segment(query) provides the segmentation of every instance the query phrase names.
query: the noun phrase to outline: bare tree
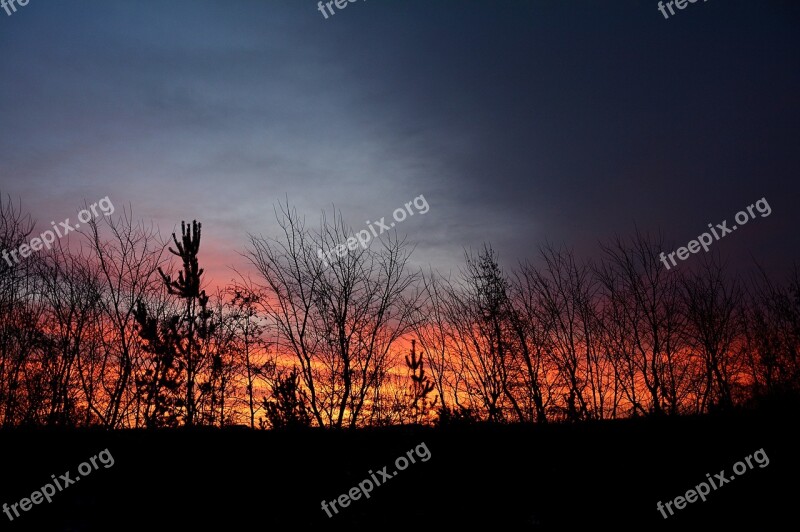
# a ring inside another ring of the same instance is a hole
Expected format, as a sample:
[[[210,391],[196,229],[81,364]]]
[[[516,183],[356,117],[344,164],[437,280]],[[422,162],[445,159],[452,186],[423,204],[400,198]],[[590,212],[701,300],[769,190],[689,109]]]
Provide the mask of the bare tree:
[[[689,365],[681,354],[683,349],[684,319],[681,310],[681,287],[680,272],[663,268],[657,257],[664,247],[662,236],[655,239],[637,232],[629,242],[617,238],[602,247],[606,259],[597,271],[604,296],[604,338],[611,343],[607,347],[617,365],[617,376],[622,378],[634,412],[678,414],[679,406],[687,391],[690,378]],[[649,400],[646,404],[636,390],[640,378]]]
[[[703,367],[702,374],[703,380],[699,395],[699,409],[703,411],[710,408],[730,409],[733,404],[731,381],[736,380],[740,369],[735,352],[736,344],[741,332],[741,316],[740,312],[743,302],[742,292],[737,282],[729,282],[726,278],[724,269],[718,259],[711,258],[702,262],[701,269],[697,272],[686,275],[683,280],[684,300],[687,322],[687,336],[692,352],[699,354]]]
[[[137,301],[146,301],[159,291],[157,269],[162,264],[165,245],[159,238],[157,231],[140,223],[135,223],[131,210],[127,210],[115,220],[109,217],[89,222],[86,234],[90,251],[96,264],[98,281],[101,285],[102,331],[98,334],[103,346],[102,370],[99,375],[98,385],[106,394],[107,400],[104,406],[92,404],[93,411],[107,428],[136,425],[136,410],[130,406],[134,404],[135,394],[131,383],[136,369],[135,364],[142,356],[140,344],[137,340],[135,314]]]
[[[368,249],[349,245],[343,256],[328,265],[319,258],[317,251],[356,242],[339,217],[329,224],[323,219],[320,230],[313,234],[307,230],[295,211],[286,206],[277,216],[283,235],[281,241],[252,236],[248,256],[264,281],[268,296],[263,299],[264,310],[276,327],[280,350],[291,354],[297,359],[313,416],[319,426],[341,427],[357,425],[371,391],[381,386],[382,369],[395,342],[410,329],[419,295],[412,290],[417,275],[405,272],[409,254],[403,242],[390,237]]]
[[[94,328],[100,318],[100,294],[95,271],[85,256],[69,252],[67,248],[59,245],[43,255],[38,274],[42,281],[40,297],[47,303],[45,343],[36,369],[42,372],[44,388],[38,388],[43,394],[45,410],[41,411],[43,422],[49,425],[78,425],[78,408],[87,408],[87,403],[94,399],[93,395],[83,395],[83,401],[78,402],[82,391],[79,367],[81,357],[88,367],[93,365],[89,361],[94,360],[98,350]]]
[[[247,286],[236,286],[228,288],[228,294],[232,308],[231,323],[234,332],[233,339],[235,343],[233,348],[237,358],[237,366],[244,380],[245,404],[249,414],[248,421],[251,428],[256,428],[255,420],[257,414],[263,407],[258,405],[255,398],[257,393],[256,386],[263,381],[265,376],[276,372],[276,360],[268,355],[268,345],[264,337],[267,328],[258,315],[258,307],[261,303],[261,295],[248,284]]]
[[[733,408],[752,399],[776,398],[800,392],[800,268],[784,283],[774,282],[762,271],[746,292],[714,257],[689,268],[666,270],[658,260],[664,239],[640,234],[606,243],[600,264],[577,261],[571,251],[543,245],[537,263],[524,262],[508,277],[488,244],[476,256],[465,252],[466,264],[456,282],[433,272],[425,276],[407,271],[411,248],[394,233],[363,248],[337,214],[312,232],[288,205],[276,213],[283,234],[277,240],[252,236],[247,256],[258,272],[257,281],[231,285],[210,297],[203,291],[198,260],[200,225],[182,226],[182,240],[173,235],[171,252],[183,261],[177,277],[163,269],[165,245],[154,230],[134,222],[131,214],[92,221],[78,234],[52,242],[48,250],[34,249],[34,224],[18,205],[5,198],[0,201],[0,415],[2,426],[49,425],[124,427],[246,423],[254,429],[259,412],[281,424],[310,421],[325,428],[424,422],[431,407],[428,394],[441,398],[440,421],[475,420],[534,422],[594,419],[643,414],[703,412]],[[403,357],[412,332],[411,355]],[[266,403],[255,398],[274,392]]]
[[[597,286],[591,267],[586,264],[579,264],[570,250],[557,250],[548,245],[540,247],[540,255],[544,265],[539,270],[529,264],[523,265],[523,275],[534,290],[538,301],[535,313],[549,332],[550,357],[559,375],[559,388],[563,390],[564,410],[567,419],[573,421],[586,418],[604,418],[609,379],[606,361],[599,346],[598,337],[599,322],[595,309]]]
[[[550,404],[550,399],[553,395],[551,379],[548,378],[551,355],[553,348],[552,321],[545,318],[541,303],[536,270],[528,264],[523,263],[514,277],[513,292],[510,298],[511,308],[509,313],[516,343],[524,366],[523,376],[524,380],[525,403],[527,407],[527,419],[532,422],[547,423],[547,410]]]
[[[451,362],[452,347],[449,339],[452,335],[449,329],[451,325],[447,319],[447,303],[448,291],[447,282],[433,271],[429,275],[423,276],[421,280],[424,286],[425,300],[418,308],[414,331],[423,352],[427,355],[428,365],[431,371],[431,378],[443,409],[449,408],[449,402],[458,403],[457,395],[454,393],[457,388],[456,382],[458,378],[455,373],[457,370]]]
[[[2,412],[2,425],[6,427],[21,424],[35,405],[31,405],[31,397],[27,396],[26,389],[36,389],[26,385],[26,371],[42,345],[42,317],[47,306],[36,295],[41,291],[40,282],[36,274],[39,258],[35,256],[22,257],[17,251],[21,245],[27,243],[35,225],[28,214],[24,214],[20,202],[15,205],[10,197],[0,196],[0,279],[0,408]]]
[[[800,267],[795,265],[785,287],[772,282],[762,270],[759,278],[753,281],[749,293],[745,335],[748,358],[748,368],[752,383],[751,394],[753,398],[774,397],[797,393],[800,387]]]
[[[508,292],[509,285],[498,263],[496,254],[488,245],[482,250],[476,257],[465,252],[466,265],[458,285],[449,287],[447,302],[447,319],[451,325],[452,343],[465,377],[466,394],[471,398],[479,398],[481,403],[473,406],[484,409],[490,421],[506,421],[506,410],[520,421],[525,421],[525,416],[513,390],[521,381],[519,358],[513,348],[513,331],[509,314]]]

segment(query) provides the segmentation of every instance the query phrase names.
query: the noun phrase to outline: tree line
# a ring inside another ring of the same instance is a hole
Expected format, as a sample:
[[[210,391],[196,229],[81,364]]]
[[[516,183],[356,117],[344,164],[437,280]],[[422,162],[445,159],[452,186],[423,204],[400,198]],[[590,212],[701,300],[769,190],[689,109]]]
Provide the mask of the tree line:
[[[746,280],[732,275],[716,255],[698,256],[696,267],[666,270],[657,259],[664,246],[663,237],[639,233],[603,242],[596,260],[580,260],[570,249],[541,245],[533,258],[505,271],[490,245],[466,254],[459,272],[446,275],[411,267],[412,246],[394,233],[366,248],[349,249],[331,262],[319,260],[318,249],[335,249],[350,233],[339,215],[312,228],[288,205],[276,209],[278,236],[250,235],[245,255],[253,272],[207,295],[200,265],[201,223],[186,223],[165,242],[155,228],[135,219],[131,211],[89,222],[78,232],[18,262],[0,261],[0,421],[3,427],[42,426],[100,426],[110,428],[247,425],[252,428],[283,428],[297,426],[349,427],[478,421],[536,423],[704,413],[743,407],[761,400],[794,396],[800,388],[800,269],[778,283],[758,269]],[[16,202],[0,199],[0,248],[10,251],[29,241],[35,224]]]

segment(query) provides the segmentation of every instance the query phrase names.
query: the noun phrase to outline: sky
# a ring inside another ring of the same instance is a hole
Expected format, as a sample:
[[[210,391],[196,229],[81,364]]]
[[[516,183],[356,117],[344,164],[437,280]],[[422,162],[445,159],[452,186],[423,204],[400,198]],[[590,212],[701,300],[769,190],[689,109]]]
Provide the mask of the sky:
[[[52,220],[73,218],[82,205],[108,196],[117,209],[130,206],[136,218],[154,222],[165,236],[192,218],[204,223],[200,259],[209,279],[224,283],[235,276],[229,267],[244,268],[248,233],[278,237],[273,207],[286,200],[314,226],[323,211],[339,210],[355,232],[422,194],[431,208],[395,226],[415,247],[414,262],[444,271],[459,269],[465,251],[491,242],[506,267],[536,255],[536,247],[547,241],[573,248],[583,257],[598,256],[598,242],[640,231],[661,231],[674,249],[764,197],[773,211],[712,245],[738,267],[750,267],[754,260],[779,273],[797,259],[800,150],[800,2],[711,0],[693,3],[665,19],[654,1],[400,1],[356,0],[326,19],[312,0],[141,1],[85,0],[31,0],[9,16],[0,12],[0,192],[22,202],[44,231]]]

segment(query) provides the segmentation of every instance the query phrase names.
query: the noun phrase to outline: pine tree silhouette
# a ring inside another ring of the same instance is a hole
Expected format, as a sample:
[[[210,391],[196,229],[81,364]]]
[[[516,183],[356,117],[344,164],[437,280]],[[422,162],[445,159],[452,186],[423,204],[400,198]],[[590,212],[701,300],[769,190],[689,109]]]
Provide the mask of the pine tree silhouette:
[[[296,367],[287,375],[279,375],[277,381],[272,387],[272,402],[264,398],[264,407],[268,421],[273,429],[286,429],[308,427],[311,422],[311,417],[304,397],[300,388],[300,377]]]
[[[182,385],[181,376],[183,370],[182,363],[178,356],[176,346],[178,342],[178,317],[174,316],[170,319],[160,322],[157,318],[149,316],[146,304],[141,300],[135,305],[134,316],[144,352],[150,355],[152,364],[136,381],[138,398],[143,404],[145,426],[149,428],[170,427],[178,426],[179,413],[183,406],[183,400],[179,393]]]
[[[414,422],[419,423],[425,420],[430,410],[434,408],[438,400],[438,394],[431,403],[427,397],[434,388],[433,384],[425,373],[422,353],[417,357],[415,348],[416,340],[412,340],[412,346],[409,354],[405,358],[406,365],[409,370],[409,376],[412,382],[411,391],[411,404]]]
[[[183,269],[178,272],[178,279],[174,280],[159,267],[158,270],[170,294],[185,300],[185,309],[179,320],[180,330],[175,330],[182,340],[175,343],[185,370],[185,422],[189,427],[194,424],[197,410],[196,383],[201,365],[202,352],[200,342],[209,338],[214,332],[214,324],[210,322],[212,313],[207,307],[209,297],[201,287],[201,277],[204,270],[200,268],[197,257],[199,250],[202,224],[193,221],[191,227],[187,227],[185,222],[181,223],[182,239],[180,243],[175,234],[172,235],[176,250],[170,247],[169,251],[182,259]]]

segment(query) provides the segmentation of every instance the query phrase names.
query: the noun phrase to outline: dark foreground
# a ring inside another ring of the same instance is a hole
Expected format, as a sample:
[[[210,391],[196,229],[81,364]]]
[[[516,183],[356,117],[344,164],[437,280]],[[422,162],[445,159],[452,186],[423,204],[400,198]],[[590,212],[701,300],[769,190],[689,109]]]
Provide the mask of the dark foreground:
[[[0,513],[1,530],[75,531],[244,529],[249,530],[451,530],[455,528],[501,530],[590,530],[597,526],[619,530],[722,528],[770,530],[795,522],[800,465],[797,438],[793,435],[799,416],[785,412],[761,411],[718,417],[620,421],[567,426],[478,426],[443,429],[413,427],[338,433],[315,430],[301,433],[251,432],[243,429],[159,432],[17,431],[0,433],[3,468],[0,484],[0,501],[11,506],[69,470],[74,480],[79,465],[107,448],[115,463],[108,468],[97,458],[98,469],[23,513],[12,521]],[[730,478],[734,464],[762,448],[770,463],[762,468],[752,459],[754,467],[681,510],[665,520],[655,506],[675,498],[721,471]],[[382,467],[394,477],[371,489],[370,497],[351,501],[330,519],[321,508],[321,500],[332,501],[373,476],[380,482]],[[396,471],[395,459],[411,450],[416,460],[403,471]]]

